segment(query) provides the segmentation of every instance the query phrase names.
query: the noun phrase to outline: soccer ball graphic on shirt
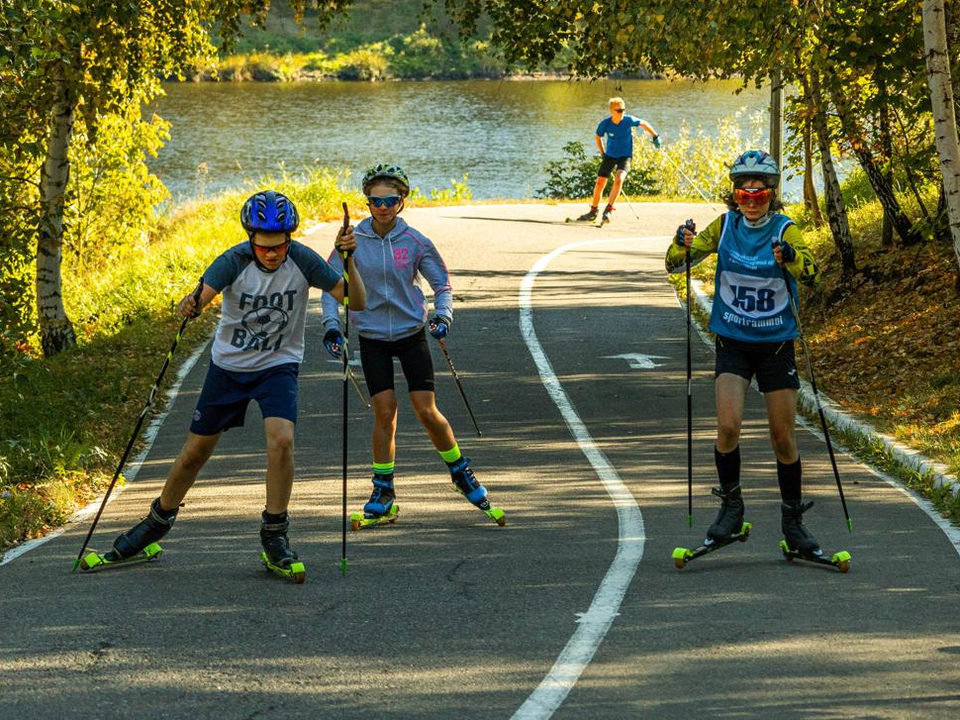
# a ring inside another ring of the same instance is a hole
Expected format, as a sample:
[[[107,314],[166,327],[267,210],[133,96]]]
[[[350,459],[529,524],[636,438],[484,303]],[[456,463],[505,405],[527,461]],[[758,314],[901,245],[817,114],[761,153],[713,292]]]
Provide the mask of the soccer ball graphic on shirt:
[[[242,319],[242,326],[255,338],[264,340],[284,329],[290,320],[286,311],[278,307],[267,306],[248,311]]]

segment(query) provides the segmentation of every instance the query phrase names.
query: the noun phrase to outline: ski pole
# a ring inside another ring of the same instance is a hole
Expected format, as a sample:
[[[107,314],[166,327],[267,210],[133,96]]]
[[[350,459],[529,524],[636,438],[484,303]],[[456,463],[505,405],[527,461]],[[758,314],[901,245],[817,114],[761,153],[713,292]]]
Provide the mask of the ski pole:
[[[692,495],[692,479],[693,475],[692,458],[692,375],[691,332],[692,318],[691,309],[691,252],[685,241],[685,248],[686,306],[686,368],[687,390],[687,458],[688,492],[688,526],[693,528]],[[693,231],[694,224],[692,219],[688,219],[684,225]]]
[[[627,193],[623,190],[623,186],[625,183],[625,177],[619,193],[619,194],[623,196],[627,204],[630,208],[638,221],[640,218],[631,201]]]
[[[689,177],[682,169],[677,162],[672,159],[669,154],[665,154],[665,156],[680,174],[688,183],[708,204],[715,212],[717,209],[705,193],[701,190],[697,184],[692,181]]]
[[[449,353],[446,348],[444,340],[440,337],[438,343],[445,357],[452,375],[454,378],[460,394],[470,417],[475,427],[478,437],[482,437],[482,434],[464,391],[463,387],[453,363]]]
[[[348,261],[351,253],[347,251],[342,251],[343,267],[345,321],[344,332],[343,363],[343,387],[342,410],[343,422],[342,435],[342,543],[340,564],[342,576],[346,576],[347,568],[346,543],[347,511],[348,442],[348,378],[350,374],[349,361],[349,282]],[[347,203],[343,201],[343,229],[344,233],[349,227],[349,213]]]
[[[353,371],[348,368],[349,378],[358,396],[365,407],[369,410],[371,406],[359,384]]]
[[[80,563],[89,542],[98,524],[107,503],[135,442],[146,416],[154,401],[161,382],[178,346],[188,321],[199,314],[199,302],[203,284],[202,276],[193,295],[195,306],[195,315],[184,317],[143,407],[138,417],[136,424],[97,512],[82,545],[79,553],[73,564],[71,572],[75,572]]]
[[[848,530],[852,532],[852,521],[849,515],[836,460],[825,416],[820,399],[814,374],[809,350],[802,327],[797,303],[793,291],[787,269],[781,264],[781,268],[787,288],[791,310],[795,319],[805,358],[805,362],[813,393],[830,460],[841,502]]]

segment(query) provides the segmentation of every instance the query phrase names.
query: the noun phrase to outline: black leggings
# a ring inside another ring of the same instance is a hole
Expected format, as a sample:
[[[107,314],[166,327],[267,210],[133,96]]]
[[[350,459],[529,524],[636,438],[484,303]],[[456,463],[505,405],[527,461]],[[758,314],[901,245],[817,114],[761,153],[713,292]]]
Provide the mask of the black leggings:
[[[361,361],[366,383],[371,397],[381,392],[394,389],[394,378],[393,357],[399,358],[408,386],[408,391],[434,391],[434,372],[429,348],[427,344],[425,330],[421,329],[417,333],[402,339],[394,341],[377,340],[359,336]]]

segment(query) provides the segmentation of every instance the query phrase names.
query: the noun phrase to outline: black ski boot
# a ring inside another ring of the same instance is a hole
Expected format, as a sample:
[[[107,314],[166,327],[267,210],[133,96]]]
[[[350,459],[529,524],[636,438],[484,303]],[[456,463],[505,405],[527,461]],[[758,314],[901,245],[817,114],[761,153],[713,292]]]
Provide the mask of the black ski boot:
[[[784,539],[790,549],[798,553],[802,556],[813,556],[822,554],[820,544],[808,529],[803,525],[802,515],[813,506],[814,502],[803,503],[799,500],[782,501],[781,510],[781,527]]]
[[[291,549],[287,535],[289,527],[289,517],[286,512],[278,516],[269,517],[265,510],[262,515],[260,532],[261,544],[270,564],[283,568],[288,566],[298,559],[297,553]]]
[[[162,510],[160,506],[160,499],[156,498],[151,504],[149,514],[136,525],[116,538],[113,545],[113,549],[104,555],[104,559],[109,562],[115,562],[132,558],[148,546],[164,537],[174,523],[179,507],[169,511]]]
[[[303,583],[305,578],[305,567],[303,563],[298,561],[298,554],[291,549],[287,535],[289,527],[289,515],[285,512],[278,515],[272,515],[264,511],[261,520],[260,536],[263,549],[260,558],[268,570],[297,584]]]
[[[738,484],[731,487],[712,488],[711,492],[721,499],[721,506],[715,519],[708,529],[707,538],[714,542],[721,542],[727,540],[731,535],[740,531],[744,521],[744,504],[741,497],[741,488]]]
[[[591,206],[588,212],[576,218],[577,222],[592,222],[596,220],[598,212],[598,207]]]
[[[601,225],[605,225],[611,222],[611,216],[615,208],[608,206],[604,210],[601,219]]]

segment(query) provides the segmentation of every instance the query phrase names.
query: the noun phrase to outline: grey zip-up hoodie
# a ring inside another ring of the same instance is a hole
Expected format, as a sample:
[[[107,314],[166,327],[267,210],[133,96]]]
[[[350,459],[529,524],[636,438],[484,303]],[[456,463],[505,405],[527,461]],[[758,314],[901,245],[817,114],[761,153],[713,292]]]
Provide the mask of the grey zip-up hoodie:
[[[364,284],[367,298],[366,308],[362,311],[350,311],[350,326],[363,336],[372,339],[392,341],[405,338],[419,331],[428,321],[428,304],[420,285],[421,275],[433,289],[435,313],[452,322],[452,291],[447,268],[433,243],[420,232],[410,227],[401,217],[384,239],[373,230],[372,221],[368,216],[354,229],[358,245],[353,257]],[[324,330],[340,329],[339,304],[330,294],[324,293],[322,299]],[[336,272],[343,272],[342,258],[335,250],[327,261]]]

